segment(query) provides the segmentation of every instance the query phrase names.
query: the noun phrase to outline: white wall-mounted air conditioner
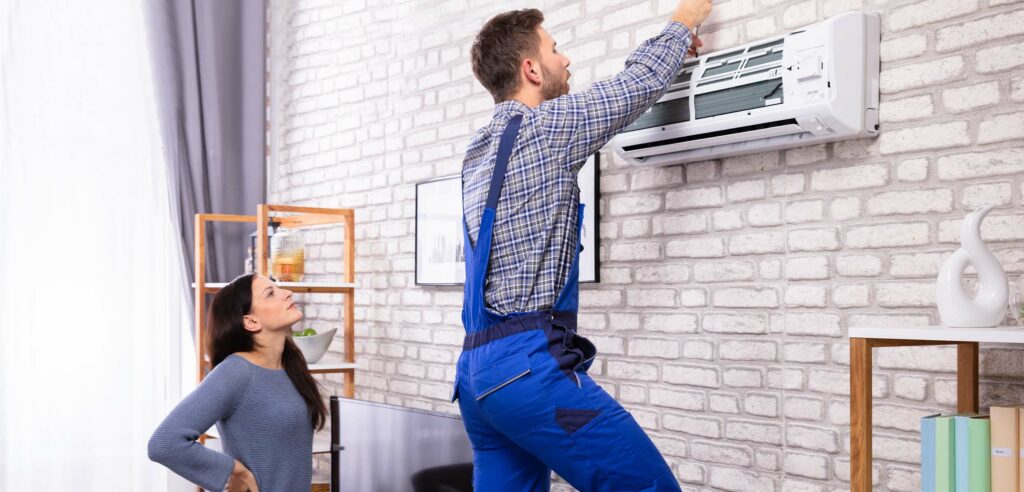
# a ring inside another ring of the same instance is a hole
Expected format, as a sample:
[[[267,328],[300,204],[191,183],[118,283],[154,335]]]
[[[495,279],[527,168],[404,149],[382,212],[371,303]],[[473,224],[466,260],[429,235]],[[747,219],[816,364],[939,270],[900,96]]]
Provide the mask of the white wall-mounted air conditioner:
[[[788,34],[701,56],[685,63],[666,94],[636,121],[613,139],[610,144],[620,155],[644,164],[669,165],[799,146],[828,141],[875,136],[878,130],[880,20],[876,13],[848,12]]]

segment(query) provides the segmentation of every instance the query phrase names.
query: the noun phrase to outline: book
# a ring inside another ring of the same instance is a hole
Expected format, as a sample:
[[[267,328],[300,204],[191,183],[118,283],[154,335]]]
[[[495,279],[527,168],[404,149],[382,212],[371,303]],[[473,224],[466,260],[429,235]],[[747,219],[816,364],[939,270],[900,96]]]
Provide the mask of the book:
[[[935,434],[935,492],[955,492],[955,442],[954,415],[941,415],[935,418],[936,427]]]
[[[954,417],[954,452],[955,484],[954,489],[958,492],[968,492],[968,448],[969,440],[968,435],[969,431],[967,421],[970,416],[962,415],[958,415]]]
[[[987,415],[969,419],[969,426],[970,441],[969,448],[970,471],[969,490],[987,492],[991,492],[991,469],[990,440],[991,434],[990,419]]]
[[[935,461],[936,456],[935,435],[936,423],[935,418],[941,414],[934,414],[921,418],[921,492],[935,492],[935,480],[936,476]]]
[[[978,415],[957,415],[954,420],[955,434],[955,491],[960,492],[991,492],[991,482],[990,457],[991,453],[990,442],[990,420],[988,416]]]
[[[1020,466],[1019,425],[1020,408],[990,406],[991,436],[990,448],[992,481],[991,480],[992,492],[1020,492],[1020,487],[1018,475]]]
[[[1024,423],[1024,407],[1018,407],[1018,448],[1019,462],[1017,478],[1018,480],[1018,492],[1024,492]]]

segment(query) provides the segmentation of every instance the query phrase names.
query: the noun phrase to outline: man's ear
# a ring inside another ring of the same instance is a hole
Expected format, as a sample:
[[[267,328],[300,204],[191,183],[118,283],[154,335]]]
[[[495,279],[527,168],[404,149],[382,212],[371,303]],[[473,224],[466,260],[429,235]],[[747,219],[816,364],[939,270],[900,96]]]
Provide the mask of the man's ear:
[[[542,70],[539,63],[529,58],[525,58],[521,63],[521,70],[527,81],[538,86],[542,84],[543,80]]]
[[[243,318],[243,325],[246,330],[252,332],[258,332],[262,330],[262,326],[260,322],[250,315],[244,315]]]

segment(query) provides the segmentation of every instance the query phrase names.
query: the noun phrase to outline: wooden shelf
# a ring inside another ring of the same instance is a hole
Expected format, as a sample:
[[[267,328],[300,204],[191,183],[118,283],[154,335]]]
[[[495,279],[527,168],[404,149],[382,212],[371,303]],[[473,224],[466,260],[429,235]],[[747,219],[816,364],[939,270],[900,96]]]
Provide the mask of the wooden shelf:
[[[868,326],[866,327],[850,327],[848,331],[848,338],[865,338],[889,340],[908,340],[950,342],[1018,343],[1024,343],[1024,327],[1006,326],[983,328],[955,328],[943,326]]]
[[[956,345],[956,406],[959,413],[977,412],[979,408],[979,343],[1024,343],[1024,328],[1016,326],[1006,326],[979,328],[956,328],[944,326],[867,326],[848,328],[848,336],[850,343],[850,447],[851,492],[870,492],[872,485],[872,393],[873,367],[872,352],[873,348],[948,345]]]
[[[353,291],[356,287],[356,283],[324,283],[302,282],[278,282],[275,284],[282,288],[298,293],[348,293]],[[221,282],[216,283],[206,283],[204,287],[205,292],[210,293],[216,292],[228,284]],[[196,288],[196,283],[192,283],[192,287]]]
[[[310,373],[316,374],[351,372],[356,369],[356,363],[328,363],[321,362],[308,365]]]
[[[355,356],[354,335],[355,273],[355,210],[349,209],[323,208],[268,204],[258,204],[255,216],[212,214],[195,214],[195,257],[197,280],[192,286],[195,297],[195,326],[206,326],[208,295],[217,292],[228,284],[221,282],[207,282],[204,277],[206,270],[206,232],[208,224],[218,222],[255,222],[257,234],[255,256],[257,260],[255,267],[258,274],[266,276],[270,271],[268,230],[272,221],[286,228],[297,228],[335,224],[343,225],[344,235],[340,245],[343,273],[336,282],[277,282],[278,286],[296,293],[330,293],[344,296],[341,302],[342,339],[345,363],[335,364],[315,364],[310,367],[312,373],[344,373],[344,395],[350,398],[354,396]],[[199,330],[196,339],[196,350],[201,362],[197,368],[197,381],[201,381],[209,365],[205,352],[204,330]]]

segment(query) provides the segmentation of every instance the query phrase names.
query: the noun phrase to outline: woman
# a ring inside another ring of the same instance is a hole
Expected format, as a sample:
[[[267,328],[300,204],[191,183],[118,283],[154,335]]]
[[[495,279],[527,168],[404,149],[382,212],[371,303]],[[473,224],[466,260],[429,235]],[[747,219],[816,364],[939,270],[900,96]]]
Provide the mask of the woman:
[[[149,457],[196,484],[212,491],[309,491],[312,477],[312,440],[314,428],[323,428],[327,413],[316,382],[310,374],[302,354],[290,338],[291,326],[303,317],[293,302],[291,292],[280,288],[265,277],[250,275],[239,276],[216,294],[210,306],[209,349],[213,369],[193,392],[173,410],[155,431],[149,442]],[[223,453],[213,451],[196,441],[215,422],[223,442]]]

